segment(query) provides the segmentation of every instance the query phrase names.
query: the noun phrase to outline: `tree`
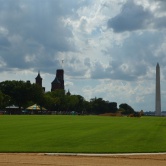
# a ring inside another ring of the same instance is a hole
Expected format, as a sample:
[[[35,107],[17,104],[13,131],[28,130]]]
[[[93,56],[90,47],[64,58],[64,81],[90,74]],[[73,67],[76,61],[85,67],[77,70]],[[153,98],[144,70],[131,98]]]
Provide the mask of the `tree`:
[[[21,107],[26,107],[28,102],[31,101],[38,104],[41,104],[43,100],[43,91],[41,87],[35,84],[32,84],[28,82],[20,81],[5,81],[0,83],[0,91],[4,94],[10,97],[10,104],[14,104],[18,106],[19,106],[19,111],[21,114]]]
[[[3,109],[10,104],[10,99],[11,101],[10,96],[3,94],[0,90],[0,109]]]
[[[0,108],[2,108],[3,102],[3,94],[0,90]]]
[[[44,96],[44,102],[43,102],[45,107],[52,111],[64,111],[66,108],[67,103],[65,101],[65,95],[64,90],[56,90],[54,91],[45,93]]]
[[[119,105],[119,109],[123,109],[125,111],[121,112],[126,115],[133,114],[135,113],[134,109],[132,107],[125,103],[123,103]]]
[[[84,106],[85,102],[83,101],[85,101],[84,97],[83,97],[80,95],[73,95],[75,98],[75,102],[76,100],[75,105],[75,111],[80,114],[82,114],[83,113],[85,109],[85,104]]]
[[[109,102],[108,105],[109,103],[110,112],[113,113],[117,112],[118,108],[117,110],[117,103],[115,102]]]
[[[43,106],[49,110],[55,110],[55,101],[53,97],[49,94],[51,92],[48,92],[44,94],[44,99]]]
[[[28,86],[30,87],[26,89],[26,93],[30,94],[28,95],[30,96],[26,99],[33,101],[35,103],[40,104],[38,105],[43,106],[44,100],[44,93],[42,87],[37,84],[32,84]],[[26,84],[25,86],[27,86]]]
[[[116,102],[112,102],[106,101],[101,98],[92,98],[90,101],[90,109],[91,110],[87,111],[93,114],[98,114],[111,113],[115,113],[117,110],[117,104]]]
[[[71,96],[67,95],[65,97],[65,101],[66,109],[64,109],[68,112],[75,111],[77,111],[77,108],[79,101],[78,97],[75,95],[69,95]]]

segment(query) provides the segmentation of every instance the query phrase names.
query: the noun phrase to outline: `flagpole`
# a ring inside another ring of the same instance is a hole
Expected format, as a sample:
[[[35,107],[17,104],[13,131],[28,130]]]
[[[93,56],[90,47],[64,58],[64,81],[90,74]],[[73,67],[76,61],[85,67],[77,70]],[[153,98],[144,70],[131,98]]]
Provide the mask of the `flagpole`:
[[[63,65],[64,61],[63,59],[61,62],[62,69],[63,69]]]

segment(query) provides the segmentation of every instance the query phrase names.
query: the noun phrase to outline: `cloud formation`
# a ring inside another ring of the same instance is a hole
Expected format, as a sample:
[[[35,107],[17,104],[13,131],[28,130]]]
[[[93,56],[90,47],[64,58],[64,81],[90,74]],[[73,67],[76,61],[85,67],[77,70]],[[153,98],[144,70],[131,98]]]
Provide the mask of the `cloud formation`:
[[[51,0],[47,1],[39,0],[34,1],[28,0],[19,1],[21,0],[12,1],[8,0],[6,1],[1,1],[0,20],[1,23],[0,28],[0,42],[1,48],[0,52],[4,62],[6,63],[6,67],[11,68],[19,68],[26,69],[30,67],[35,68],[40,68],[41,65],[44,71],[48,66],[57,65],[59,68],[59,64],[56,58],[56,54],[59,52],[75,51],[75,45],[73,41],[69,39],[73,38],[72,31],[65,26],[63,19],[72,13],[73,8],[69,8],[74,2],[66,3],[66,1],[55,1]],[[68,7],[65,5],[69,5]]]
[[[87,99],[94,97],[102,97],[107,100],[117,101],[120,105],[122,101],[132,105],[135,109],[139,110],[141,105],[147,110],[154,110],[153,106],[155,86],[155,67],[158,61],[161,67],[161,74],[162,84],[165,85],[166,73],[166,58],[165,54],[166,50],[166,39],[165,35],[166,29],[166,2],[158,0],[118,0],[120,1],[112,0],[57,0],[0,0],[0,75],[1,81],[8,79],[17,79],[30,80],[33,82],[39,69],[43,78],[43,86],[46,86],[46,90],[50,90],[50,84],[55,76],[56,69],[63,67],[65,72],[66,89],[70,89],[71,93],[83,95]],[[162,86],[163,102],[165,99],[165,95],[166,89]],[[151,107],[147,108],[148,103]]]
[[[151,23],[152,18],[153,20],[153,15],[149,9],[145,9],[142,5],[137,4],[133,1],[127,1],[123,6],[121,12],[117,15],[109,20],[108,23],[108,27],[113,29],[115,32],[132,31],[141,29],[145,29],[149,27],[150,27]]]
[[[165,21],[166,17],[165,13],[166,5],[165,1],[161,1],[159,0],[150,2],[153,4],[151,5],[145,6],[144,3],[137,3],[136,1],[128,0],[122,7],[121,12],[114,17],[109,19],[108,22],[108,28],[111,28],[115,31],[113,32],[119,33],[127,31],[146,30],[152,30],[152,29],[156,30],[166,28],[166,24]],[[152,5],[155,4],[155,6]]]

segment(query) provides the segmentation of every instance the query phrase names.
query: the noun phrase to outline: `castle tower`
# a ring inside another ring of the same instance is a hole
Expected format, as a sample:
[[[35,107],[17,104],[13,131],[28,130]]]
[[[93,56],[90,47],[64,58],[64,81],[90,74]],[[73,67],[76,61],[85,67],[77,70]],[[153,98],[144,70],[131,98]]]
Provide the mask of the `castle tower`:
[[[52,83],[51,84],[51,91],[56,91],[54,90],[60,89],[64,90],[64,70],[62,69],[58,69],[56,72],[56,76]]]
[[[160,67],[158,63],[157,62],[156,71],[156,91],[155,106],[155,115],[157,116],[161,116],[161,99],[160,84]]]
[[[42,87],[42,79],[40,75],[40,72],[38,72],[38,74],[36,78],[35,77],[36,81],[36,85],[37,84]]]

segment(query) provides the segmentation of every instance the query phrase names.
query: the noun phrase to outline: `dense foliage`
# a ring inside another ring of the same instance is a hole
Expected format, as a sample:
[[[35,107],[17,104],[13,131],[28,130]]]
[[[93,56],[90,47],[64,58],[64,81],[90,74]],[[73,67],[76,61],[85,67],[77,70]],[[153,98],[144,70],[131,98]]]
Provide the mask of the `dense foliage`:
[[[127,104],[121,104],[118,110],[116,102],[112,102],[106,101],[101,98],[93,98],[89,101],[87,101],[80,95],[74,95],[70,94],[70,92],[65,93],[65,91],[63,90],[58,90],[51,92],[47,92],[45,93],[41,87],[39,85],[35,84],[31,84],[30,82],[18,81],[5,81],[0,83],[0,108],[1,110],[6,108],[7,106],[12,105],[17,105],[19,108],[19,114],[21,113],[21,109],[25,109],[29,106],[33,104],[37,104],[43,107],[47,108],[50,114],[52,112],[64,114],[71,114],[71,112],[78,114],[96,114],[113,113],[117,113],[115,112],[120,111],[124,114],[129,114],[134,113],[134,109],[130,106]]]

